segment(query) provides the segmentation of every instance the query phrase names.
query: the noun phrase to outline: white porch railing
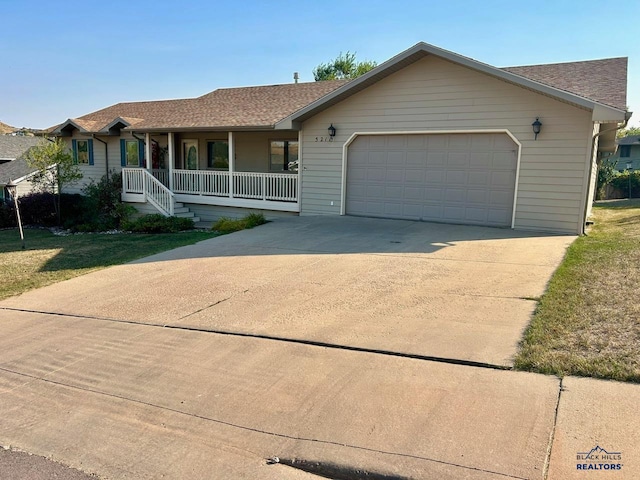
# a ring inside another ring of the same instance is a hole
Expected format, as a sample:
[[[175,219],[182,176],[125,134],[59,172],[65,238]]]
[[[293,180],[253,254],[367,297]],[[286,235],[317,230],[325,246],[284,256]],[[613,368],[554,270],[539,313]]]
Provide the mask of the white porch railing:
[[[233,197],[267,201],[298,202],[298,174],[265,173],[257,172],[233,172]],[[229,178],[229,172],[223,171],[174,170],[173,189],[175,193],[194,195],[205,195],[230,197]]]
[[[164,185],[168,187],[169,183],[168,181],[169,177],[168,170],[166,169],[152,169],[151,171],[152,175]]]
[[[175,201],[208,205],[215,205],[269,209],[294,212],[299,211],[298,195],[299,189],[299,179],[298,174],[250,172],[234,172],[232,178],[228,171],[217,171],[173,170],[173,191],[162,183],[169,181],[168,175],[161,171],[150,171],[140,168],[122,168],[123,186],[123,200],[133,202],[149,202],[164,214],[170,216],[174,214]]]
[[[144,169],[138,168],[122,168],[123,188],[123,196],[132,194],[142,196],[142,202],[147,201],[153,205],[164,214],[168,216],[173,216],[175,203],[172,192],[166,187],[153,175]]]

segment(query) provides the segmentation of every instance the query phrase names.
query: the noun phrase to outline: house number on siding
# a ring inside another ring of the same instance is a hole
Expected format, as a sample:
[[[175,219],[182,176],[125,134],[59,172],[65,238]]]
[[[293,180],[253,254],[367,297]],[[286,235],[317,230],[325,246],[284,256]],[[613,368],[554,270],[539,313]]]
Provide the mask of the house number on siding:
[[[320,136],[322,137],[315,137],[315,142],[333,142],[333,137],[326,137]]]

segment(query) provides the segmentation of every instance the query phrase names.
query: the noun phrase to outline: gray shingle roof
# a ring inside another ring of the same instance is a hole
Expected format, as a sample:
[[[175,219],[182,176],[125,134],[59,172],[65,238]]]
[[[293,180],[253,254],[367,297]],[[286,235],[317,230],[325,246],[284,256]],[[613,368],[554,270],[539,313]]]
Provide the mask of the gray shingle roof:
[[[23,157],[7,163],[0,164],[0,185],[7,185],[12,181],[16,180],[36,171],[37,169],[28,166],[26,161]]]
[[[0,135],[0,159],[9,159],[14,160],[18,158],[30,148],[38,144],[41,138],[37,137],[25,136]]]
[[[501,68],[502,70],[581,96],[612,107],[624,110],[626,109],[627,79],[627,65],[628,61],[627,57],[586,61]]]
[[[70,120],[86,132],[101,132],[118,117],[125,120],[131,129],[144,130],[193,129],[268,128],[334,91],[349,82],[344,80],[251,87],[219,89],[197,98],[159,101],[120,103],[75,119]],[[502,68],[502,70],[575,95],[622,110],[626,108],[627,58],[613,58],[600,60]]]
[[[631,135],[618,139],[617,142],[620,145],[636,145],[640,144],[640,135]]]
[[[155,128],[205,128],[246,127],[268,127],[344,84],[344,80],[265,86],[219,89],[197,98],[159,101],[120,103],[72,120],[79,126],[89,132],[98,132],[116,118],[121,117],[136,129]]]

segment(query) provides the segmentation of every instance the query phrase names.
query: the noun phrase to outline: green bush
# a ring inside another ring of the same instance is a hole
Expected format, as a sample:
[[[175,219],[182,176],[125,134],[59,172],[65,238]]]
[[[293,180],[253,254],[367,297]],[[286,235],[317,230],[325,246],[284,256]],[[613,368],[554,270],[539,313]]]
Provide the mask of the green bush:
[[[17,226],[17,222],[14,207],[10,204],[0,203],[0,228],[11,228]]]
[[[222,234],[227,234],[246,229],[250,229],[267,222],[262,213],[251,213],[240,219],[232,219],[227,217],[223,217],[213,224],[211,229]]]
[[[84,213],[83,218],[74,225],[68,225],[68,228],[80,231],[102,231],[118,229],[122,228],[129,220],[135,212],[135,207],[125,204],[121,200],[122,182],[122,178],[119,173],[111,172],[110,174],[106,174],[97,182],[92,180],[88,185],[83,188],[84,200]]]
[[[26,225],[36,225],[50,227],[58,224],[55,195],[49,192],[36,192],[18,198],[22,223]],[[63,223],[76,222],[83,216],[83,199],[81,195],[77,194],[61,194],[60,199],[60,203]]]
[[[608,198],[628,198],[630,193],[632,198],[636,198],[640,197],[640,172],[633,172],[625,171],[613,177],[609,184],[611,190]],[[629,183],[631,186],[631,193],[629,190]],[[632,178],[629,178],[630,174]]]
[[[125,222],[123,226],[125,230],[137,233],[172,233],[181,231],[194,229],[194,224],[193,220],[189,218],[173,217],[166,217],[160,214],[151,214],[142,216],[135,220]]]

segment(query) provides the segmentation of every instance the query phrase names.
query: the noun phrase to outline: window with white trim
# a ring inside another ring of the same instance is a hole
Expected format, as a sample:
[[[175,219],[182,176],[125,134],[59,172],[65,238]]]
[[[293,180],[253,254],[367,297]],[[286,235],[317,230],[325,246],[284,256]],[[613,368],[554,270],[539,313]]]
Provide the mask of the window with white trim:
[[[299,151],[298,140],[272,140],[270,143],[270,150],[269,171],[286,171],[297,172],[298,165]]]

